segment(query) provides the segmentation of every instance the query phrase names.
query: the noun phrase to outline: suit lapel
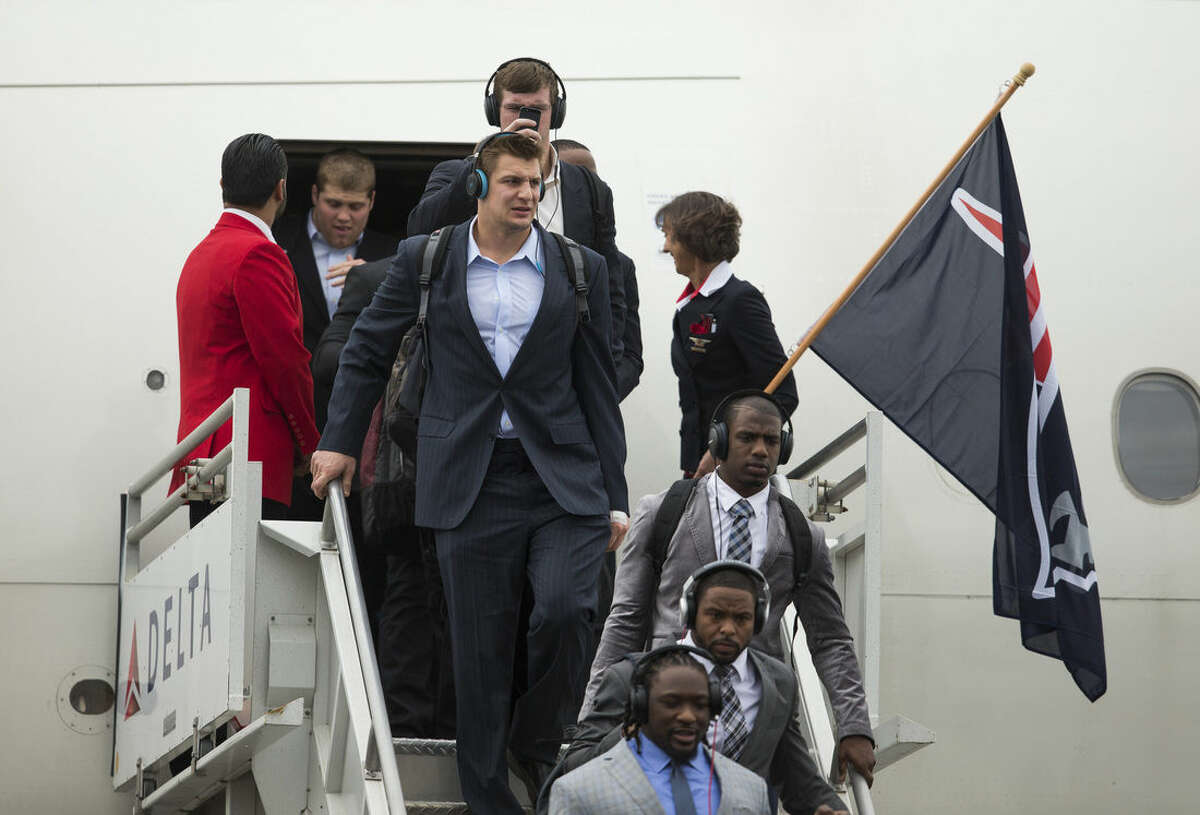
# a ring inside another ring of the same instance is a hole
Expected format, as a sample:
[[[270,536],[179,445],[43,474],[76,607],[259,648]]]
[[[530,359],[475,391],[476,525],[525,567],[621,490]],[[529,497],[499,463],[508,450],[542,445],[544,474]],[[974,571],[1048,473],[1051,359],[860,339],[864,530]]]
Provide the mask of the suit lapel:
[[[664,811],[654,791],[636,759],[623,740],[605,755],[613,757],[611,761],[605,761],[603,765],[620,789],[627,793],[640,812],[650,815],[663,815]]]
[[[686,527],[692,538],[697,564],[706,564],[717,560],[716,543],[713,539],[709,497],[705,485],[697,485],[690,504],[685,512]]]
[[[446,296],[454,317],[467,339],[467,343],[498,381],[501,377],[494,360],[486,348],[470,309],[466,280],[468,224],[457,226],[452,238],[452,245],[448,248],[442,275],[444,283],[447,287]],[[420,276],[419,266],[415,275]],[[423,253],[417,257],[423,259]],[[438,283],[435,278],[434,288]]]
[[[324,315],[325,324],[329,322],[328,308],[316,266],[311,243],[307,233],[307,219],[301,223],[298,233],[288,243],[288,255],[297,279],[299,291],[302,301],[308,304],[310,314]]]
[[[761,696],[754,726],[743,749],[742,756],[743,760],[756,759],[760,756],[773,751],[773,746],[765,742],[771,732],[780,732],[771,726],[776,720],[780,712],[781,691],[773,674],[764,669],[762,657],[753,649],[749,649],[748,655],[761,683]]]
[[[535,223],[534,228],[538,231],[539,239],[545,258],[543,294],[536,314],[529,331],[515,356],[509,369],[510,373],[518,367],[527,355],[526,349],[539,343],[550,322],[562,312],[561,303],[568,293],[567,276],[565,265],[567,261],[561,255],[557,241],[546,232],[540,225]]]
[[[788,538],[780,504],[775,488],[772,486],[769,492],[767,506],[768,522],[766,547],[760,569],[764,574],[770,574],[772,565],[785,545],[790,545]]]

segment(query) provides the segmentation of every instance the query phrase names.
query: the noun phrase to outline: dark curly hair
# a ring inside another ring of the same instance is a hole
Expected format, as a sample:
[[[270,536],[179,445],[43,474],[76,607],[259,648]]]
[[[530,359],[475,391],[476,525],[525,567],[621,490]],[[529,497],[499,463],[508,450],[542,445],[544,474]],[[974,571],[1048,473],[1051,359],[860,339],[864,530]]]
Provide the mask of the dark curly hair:
[[[674,666],[683,666],[692,668],[698,671],[707,679],[707,673],[702,665],[689,651],[673,646],[665,646],[642,657],[636,665],[631,681],[644,687],[649,695],[652,683],[664,669]],[[626,738],[630,738],[637,733],[642,722],[637,721],[632,708],[627,704],[622,727]]]
[[[674,239],[705,263],[731,261],[739,252],[740,229],[742,221],[737,209],[729,202],[715,194],[699,191],[693,191],[678,196],[657,211],[655,221],[659,228],[670,231]]]

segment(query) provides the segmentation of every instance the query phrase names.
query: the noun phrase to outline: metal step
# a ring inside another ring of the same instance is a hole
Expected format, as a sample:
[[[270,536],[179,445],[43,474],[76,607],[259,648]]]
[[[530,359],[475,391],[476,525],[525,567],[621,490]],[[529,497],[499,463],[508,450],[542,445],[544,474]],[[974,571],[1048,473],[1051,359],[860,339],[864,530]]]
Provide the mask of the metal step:
[[[456,742],[452,740],[395,738],[393,743],[405,798],[405,807],[409,815],[467,815],[470,811],[464,802],[458,778]],[[510,772],[509,787],[526,812],[532,813],[533,809],[522,783]]]

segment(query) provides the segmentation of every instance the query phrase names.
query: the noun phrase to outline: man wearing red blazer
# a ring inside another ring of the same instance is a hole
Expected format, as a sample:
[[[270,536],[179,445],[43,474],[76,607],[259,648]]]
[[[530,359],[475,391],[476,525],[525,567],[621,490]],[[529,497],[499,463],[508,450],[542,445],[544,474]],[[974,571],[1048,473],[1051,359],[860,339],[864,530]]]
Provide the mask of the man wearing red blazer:
[[[263,518],[285,518],[291,495],[293,471],[307,462],[319,439],[314,417],[310,356],[302,342],[302,318],[296,281],[286,253],[275,243],[270,227],[286,202],[287,158],[276,140],[262,134],[247,134],[231,142],[222,155],[221,184],[225,209],[213,230],[188,256],[177,287],[181,404],[178,439],[184,438],[229,397],[235,387],[249,387],[249,458],[263,465]],[[213,456],[230,441],[232,424],[228,423],[194,449],[173,473],[171,491],[183,483],[182,465],[193,458]],[[213,505],[196,503],[189,505],[192,526],[213,510]]]

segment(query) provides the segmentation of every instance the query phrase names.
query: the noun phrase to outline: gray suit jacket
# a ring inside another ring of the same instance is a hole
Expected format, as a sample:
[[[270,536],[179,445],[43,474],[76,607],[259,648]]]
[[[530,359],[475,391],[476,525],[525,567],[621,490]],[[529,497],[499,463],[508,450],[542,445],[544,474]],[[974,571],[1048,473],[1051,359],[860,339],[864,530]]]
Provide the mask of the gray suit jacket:
[[[707,494],[704,488],[695,489],[669,546],[657,585],[649,546],[654,519],[666,493],[643,497],[636,508],[616,575],[613,602],[591,670],[591,675],[581,712],[583,718],[591,707],[605,668],[628,654],[675,642],[683,635],[678,605],[684,581],[696,568],[716,560]],[[768,503],[767,549],[760,568],[770,585],[772,599],[769,620],[750,645],[777,658],[782,658],[779,625],[786,604],[793,603],[805,631],[814,665],[828,692],[838,727],[838,737],[860,735],[873,739],[862,679],[849,630],[846,626],[839,597],[834,586],[832,568],[822,528],[812,523],[813,549],[807,582],[798,591],[795,584],[792,543],[788,537],[776,490],[772,487]]]
[[[661,815],[664,811],[652,787],[628,746],[622,741],[601,756],[557,780],[551,789],[549,810],[552,815]],[[714,773],[720,783],[721,799],[716,815],[770,815],[769,801],[765,784],[761,778],[722,755],[714,754]]]
[[[765,779],[779,791],[781,802],[789,813],[809,815],[821,804],[827,804],[836,810],[844,808],[844,804],[825,780],[813,760],[795,714],[798,700],[797,680],[791,669],[780,661],[752,649],[747,654],[761,682],[762,696],[755,721],[738,763]],[[622,740],[621,727],[627,703],[634,663],[632,659],[623,659],[606,668],[592,708],[579,723],[574,739],[556,770],[556,774],[567,773],[603,753]]]

